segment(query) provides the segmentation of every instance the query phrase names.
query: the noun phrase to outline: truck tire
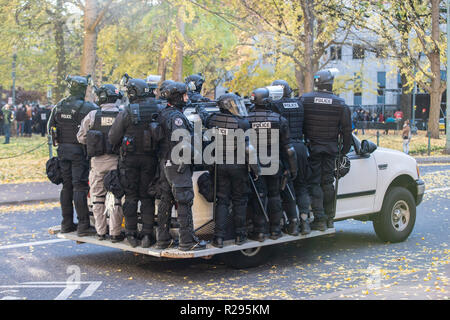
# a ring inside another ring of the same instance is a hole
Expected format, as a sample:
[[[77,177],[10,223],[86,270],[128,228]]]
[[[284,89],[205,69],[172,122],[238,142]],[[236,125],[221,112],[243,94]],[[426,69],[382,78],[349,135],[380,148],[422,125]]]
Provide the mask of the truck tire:
[[[273,258],[275,254],[274,245],[265,246],[243,250],[235,251],[218,255],[219,260],[226,264],[227,266],[238,269],[242,269],[256,267],[269,261],[269,259]]]
[[[394,243],[406,240],[412,231],[415,223],[416,215],[416,206],[413,196],[409,190],[403,187],[392,187],[387,190],[383,203],[382,209],[372,222],[377,235],[381,240]]]

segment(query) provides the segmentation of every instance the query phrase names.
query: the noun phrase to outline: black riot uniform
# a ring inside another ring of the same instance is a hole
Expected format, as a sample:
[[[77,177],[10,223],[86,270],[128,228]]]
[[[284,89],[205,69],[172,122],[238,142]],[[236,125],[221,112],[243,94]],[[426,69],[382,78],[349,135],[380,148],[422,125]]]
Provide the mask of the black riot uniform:
[[[188,96],[191,104],[192,103],[208,102],[212,101],[208,98],[202,96],[201,93],[202,87],[205,80],[204,79],[201,73],[197,74],[194,74],[187,77],[186,76],[185,82],[188,88]]]
[[[282,188],[281,195],[283,202],[283,206],[288,219],[288,225],[285,232],[294,235],[298,235],[299,231],[298,226],[302,234],[307,234],[311,232],[309,224],[309,211],[310,201],[307,188],[307,180],[310,170],[308,164],[308,152],[303,140],[304,114],[304,109],[302,104],[298,98],[291,98],[292,90],[289,85],[285,80],[277,80],[272,83],[272,86],[283,86],[283,98],[271,102],[271,109],[284,117],[288,122],[291,141],[296,153],[297,159],[298,174],[295,180],[288,179],[282,183]],[[297,205],[298,206],[300,221],[297,215]]]
[[[344,155],[350,150],[351,144],[351,115],[350,110],[343,100],[335,95],[331,91],[334,77],[329,70],[317,72],[314,78],[315,84],[317,91],[304,94],[300,99],[303,104],[305,111],[305,134],[310,152],[309,162],[312,172],[308,182],[311,198],[311,206],[314,213],[314,222],[312,225],[312,229],[324,230],[328,227],[333,227],[333,220],[335,215],[334,200],[335,202],[334,177],[335,161],[338,154]],[[343,142],[339,151],[338,136],[341,135]]]
[[[60,165],[63,182],[63,186],[60,193],[60,199],[62,214],[61,232],[71,232],[77,230],[78,236],[85,236],[95,234],[95,230],[90,228],[89,210],[87,204],[89,165],[86,155],[85,148],[77,141],[77,134],[82,120],[89,112],[99,108],[94,104],[84,100],[88,83],[89,77],[73,76],[69,76],[65,79],[69,83],[70,96],[60,101],[52,110],[48,123],[48,131],[52,136],[53,140],[58,144],[57,152]],[[75,206],[78,220],[78,228],[73,221],[73,206]]]
[[[235,239],[235,243],[239,245],[244,243],[247,239],[246,216],[249,188],[248,163],[257,177],[260,174],[258,165],[255,156],[255,161],[250,161],[253,148],[248,139],[244,139],[244,132],[250,128],[249,121],[242,117],[248,116],[243,99],[233,93],[229,93],[222,96],[218,99],[218,105],[221,112],[210,114],[201,106],[196,106],[196,110],[202,120],[205,127],[210,129],[215,128],[213,133],[215,148],[215,174],[217,177],[217,198],[215,216],[215,227],[213,245],[217,247],[223,247],[223,241],[226,240],[226,232],[228,225],[229,208],[231,201],[234,226]],[[218,154],[221,149],[222,154]]]
[[[287,120],[279,114],[270,110],[269,90],[266,88],[258,88],[252,94],[251,99],[254,105],[247,118],[249,121],[252,129],[256,130],[257,140],[257,149],[259,161],[262,169],[262,176],[256,181],[259,186],[259,190],[263,190],[267,199],[267,214],[270,226],[270,239],[276,239],[281,237],[281,231],[282,205],[280,196],[281,174],[280,157],[273,157],[271,151],[278,149],[279,154],[286,164],[291,177],[295,180],[297,173],[297,165],[296,154],[291,142],[289,128]],[[264,241],[265,225],[265,217],[261,212],[262,208],[255,204],[253,206],[259,209],[253,217],[254,233],[251,238],[260,241]],[[264,170],[271,164],[275,163],[276,171],[272,174],[268,175]],[[271,159],[268,166],[267,159],[261,159],[262,154],[267,154]],[[271,138],[276,135],[278,130],[278,141]],[[263,149],[267,146],[267,150]],[[255,196],[251,199],[255,200]]]
[[[130,103],[116,118],[109,132],[109,140],[112,145],[120,145],[120,154],[119,163],[120,181],[125,192],[125,202],[123,206],[123,211],[125,218],[125,231],[128,242],[134,247],[138,245],[138,237],[137,230],[138,218],[137,211],[139,200],[141,204],[140,211],[142,220],[141,247],[149,247],[155,242],[153,233],[154,229],[155,198],[147,193],[149,185],[155,178],[158,163],[155,142],[151,135],[151,126],[156,120],[160,107],[157,99],[153,96],[153,92],[145,81],[141,79],[131,79],[126,75],[122,82],[127,87],[127,93]]]
[[[193,224],[192,209],[194,194],[192,180],[192,166],[193,146],[192,141],[193,127],[182,111],[188,99],[186,84],[175,82],[165,87],[161,94],[167,98],[167,106],[161,110],[158,116],[158,127],[153,127],[153,135],[158,142],[158,153],[160,168],[160,179],[159,183],[161,198],[158,208],[157,242],[156,247],[160,249],[171,247],[177,242],[170,236],[170,215],[173,204],[177,205],[177,216],[179,224],[179,249],[185,251],[204,249],[207,244],[195,237]],[[179,141],[172,141],[172,134],[176,131],[186,133],[185,140]],[[182,145],[181,149],[175,149]]]

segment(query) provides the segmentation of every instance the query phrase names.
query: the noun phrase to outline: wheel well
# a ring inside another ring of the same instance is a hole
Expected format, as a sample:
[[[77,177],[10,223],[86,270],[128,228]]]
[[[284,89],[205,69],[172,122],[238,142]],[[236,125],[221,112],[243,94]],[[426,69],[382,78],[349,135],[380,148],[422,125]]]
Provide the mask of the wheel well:
[[[388,189],[394,187],[403,187],[409,190],[413,196],[414,199],[417,199],[417,189],[415,180],[410,176],[405,174],[397,177],[392,181],[388,188]]]

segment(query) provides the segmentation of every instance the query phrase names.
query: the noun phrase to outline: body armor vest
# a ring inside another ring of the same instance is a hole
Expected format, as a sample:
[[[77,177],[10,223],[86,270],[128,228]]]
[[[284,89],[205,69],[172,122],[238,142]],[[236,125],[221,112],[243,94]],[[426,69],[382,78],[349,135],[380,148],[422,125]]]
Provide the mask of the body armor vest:
[[[330,93],[318,92],[311,92],[313,93],[308,93],[302,96],[301,100],[303,104],[305,112],[305,136],[313,143],[324,144],[337,141],[338,134],[340,130],[339,124],[345,103],[342,99]]]
[[[272,133],[271,131],[275,129],[279,130],[281,126],[281,116],[277,113],[270,111],[271,110],[257,109],[256,108],[251,112],[250,112],[247,118],[250,124],[251,129],[255,130],[257,134],[257,150],[259,155],[261,146],[267,146],[267,154],[270,155],[271,153],[271,145],[276,143],[279,148],[279,141],[272,141]],[[280,138],[280,131],[279,136]]]
[[[158,112],[160,107],[157,100],[153,98],[150,98],[134,104],[130,104],[126,107],[130,119],[130,123],[125,132],[125,136],[131,145],[126,146],[128,152],[136,154],[152,154],[155,149],[155,141],[152,141],[150,126],[152,122],[157,121]]]
[[[282,98],[281,100],[277,100],[272,103],[274,111],[280,113],[280,115],[287,119],[290,131],[290,138],[297,140],[301,140],[303,137],[304,110],[303,106],[299,100],[294,98]]]
[[[57,111],[55,115],[55,119],[57,130],[57,142],[60,144],[64,143],[73,144],[79,144],[77,137],[77,133],[82,120],[82,119],[88,114],[84,112],[82,113],[85,102],[84,100],[77,100],[70,97],[63,100],[57,108]],[[87,108],[88,112],[94,109]]]
[[[245,148],[245,142],[239,140],[236,136],[236,129],[242,129],[242,134],[248,129],[248,125],[245,120],[233,115],[224,113],[215,113],[208,119],[207,124],[207,128],[215,128],[215,139],[220,139],[223,141],[219,142],[223,147],[223,157],[224,163],[229,164],[245,164],[243,163],[237,162],[237,152],[239,147]],[[234,158],[233,163],[226,162],[227,158],[227,153],[230,162]],[[245,154],[245,149],[240,150],[242,156]],[[235,138],[231,139],[232,135]]]
[[[105,111],[99,110],[96,112],[94,124],[91,130],[101,132],[101,149],[105,152],[102,154],[116,154],[113,150],[112,146],[107,139],[109,131],[113,123],[119,112],[117,111]],[[91,143],[88,139],[87,144]]]

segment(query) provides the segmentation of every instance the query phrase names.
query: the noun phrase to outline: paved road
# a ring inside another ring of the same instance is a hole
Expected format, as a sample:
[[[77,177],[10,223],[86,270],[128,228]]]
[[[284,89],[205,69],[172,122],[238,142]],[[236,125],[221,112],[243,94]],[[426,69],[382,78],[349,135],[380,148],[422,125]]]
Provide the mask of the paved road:
[[[450,276],[449,249],[450,165],[421,166],[421,175],[427,182],[428,193],[417,210],[416,228],[406,242],[395,244],[382,243],[375,235],[371,222],[362,222],[351,220],[336,223],[337,234],[330,236],[310,239],[278,246],[279,254],[271,261],[256,268],[241,270],[231,269],[217,261],[198,259],[174,261],[153,261],[149,257],[87,244],[78,245],[70,241],[61,240],[47,234],[47,228],[60,222],[59,209],[8,213],[0,213],[0,295],[0,299],[239,299],[448,299],[448,280]],[[76,281],[79,286],[66,286],[66,280]]]

